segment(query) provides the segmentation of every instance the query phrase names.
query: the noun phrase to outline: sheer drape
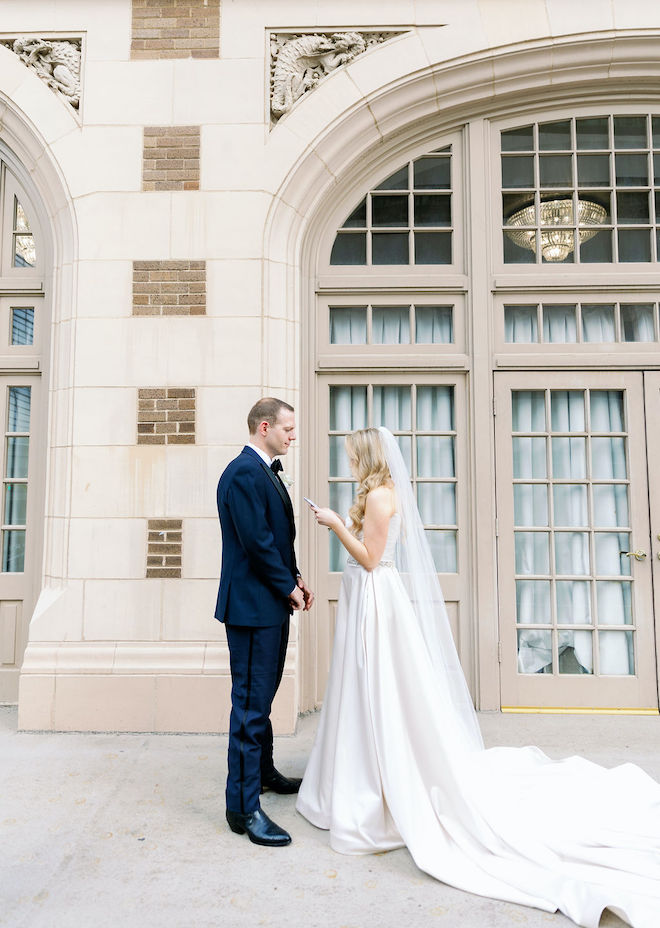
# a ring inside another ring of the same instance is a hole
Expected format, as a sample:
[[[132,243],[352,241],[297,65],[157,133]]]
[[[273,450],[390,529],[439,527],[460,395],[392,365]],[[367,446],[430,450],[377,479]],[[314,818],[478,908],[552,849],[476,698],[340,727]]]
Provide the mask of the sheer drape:
[[[590,520],[587,473],[587,439],[583,435],[515,436],[513,440],[513,471],[515,479],[549,480],[542,483],[514,483],[514,497],[516,594],[517,623],[522,624],[553,624],[553,584],[547,579],[531,579],[534,575],[564,577],[554,582],[556,625],[592,624],[592,581],[572,579],[580,576],[595,577],[595,594],[598,626],[632,624],[630,581],[597,578],[626,577],[630,572],[629,560],[621,553],[629,550],[630,534],[626,531],[598,531],[593,529],[629,528],[627,484],[594,482],[627,478],[625,437],[592,434],[624,432],[625,427],[622,391],[593,390],[588,394],[590,423],[590,464],[593,500],[593,524]],[[521,432],[586,432],[585,390],[557,391],[550,391],[550,423],[546,423],[546,391],[515,391],[513,399],[513,430]],[[557,636],[561,672],[594,672],[592,631],[560,628]],[[633,674],[632,634],[621,631],[599,631],[599,672],[606,674]],[[519,629],[519,672],[527,673],[552,671],[552,635],[548,629]],[[571,648],[576,666],[561,658]],[[546,441],[551,441],[550,476],[548,469]]]

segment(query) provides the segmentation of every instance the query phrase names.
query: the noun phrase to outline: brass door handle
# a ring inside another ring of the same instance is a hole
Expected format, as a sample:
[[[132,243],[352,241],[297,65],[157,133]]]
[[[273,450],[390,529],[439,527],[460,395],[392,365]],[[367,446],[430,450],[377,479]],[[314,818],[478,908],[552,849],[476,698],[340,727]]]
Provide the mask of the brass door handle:
[[[620,554],[630,557],[634,557],[637,561],[641,561],[645,559],[647,555],[645,551],[639,550],[632,552],[625,552],[621,551]]]

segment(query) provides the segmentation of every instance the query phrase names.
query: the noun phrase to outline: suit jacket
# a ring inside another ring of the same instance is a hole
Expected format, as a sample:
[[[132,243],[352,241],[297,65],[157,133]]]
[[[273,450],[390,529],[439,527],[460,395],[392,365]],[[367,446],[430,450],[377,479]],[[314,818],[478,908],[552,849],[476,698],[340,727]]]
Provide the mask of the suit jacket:
[[[292,612],[288,598],[295,586],[298,574],[294,549],[295,529],[293,509],[289,495],[279,479],[253,450],[247,446],[227,467],[220,478],[217,490],[217,502],[222,534],[222,567],[215,616],[219,621],[244,626],[261,627],[282,624]]]

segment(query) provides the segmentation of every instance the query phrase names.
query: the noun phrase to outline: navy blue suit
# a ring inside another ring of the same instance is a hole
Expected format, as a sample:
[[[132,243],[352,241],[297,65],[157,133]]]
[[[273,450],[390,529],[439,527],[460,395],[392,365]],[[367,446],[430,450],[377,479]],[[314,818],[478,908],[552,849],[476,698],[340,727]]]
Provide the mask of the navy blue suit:
[[[215,617],[225,623],[229,648],[232,679],[232,706],[230,722],[226,800],[228,810],[246,814],[258,808],[262,776],[269,776],[273,770],[273,739],[270,715],[272,702],[282,677],[288,639],[291,608],[288,597],[296,585],[298,573],[294,549],[295,528],[292,504],[287,489],[254,450],[246,446],[224,471],[218,483],[217,502],[222,534],[222,567]]]

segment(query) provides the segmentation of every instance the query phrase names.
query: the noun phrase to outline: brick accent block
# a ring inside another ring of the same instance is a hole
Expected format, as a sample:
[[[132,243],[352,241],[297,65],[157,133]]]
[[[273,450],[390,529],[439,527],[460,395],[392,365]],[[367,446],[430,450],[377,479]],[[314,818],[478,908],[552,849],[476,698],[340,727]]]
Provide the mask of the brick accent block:
[[[202,315],[206,313],[206,261],[190,261],[133,261],[133,315]]]
[[[144,131],[142,189],[146,191],[157,190],[198,190],[200,183],[200,126],[145,126]]]
[[[182,561],[182,519],[148,519],[148,536],[146,578],[180,578]]]
[[[137,444],[195,444],[195,388],[161,388],[138,388],[138,403]]]
[[[220,10],[220,0],[132,0],[132,26],[131,59],[188,58],[219,58]]]

